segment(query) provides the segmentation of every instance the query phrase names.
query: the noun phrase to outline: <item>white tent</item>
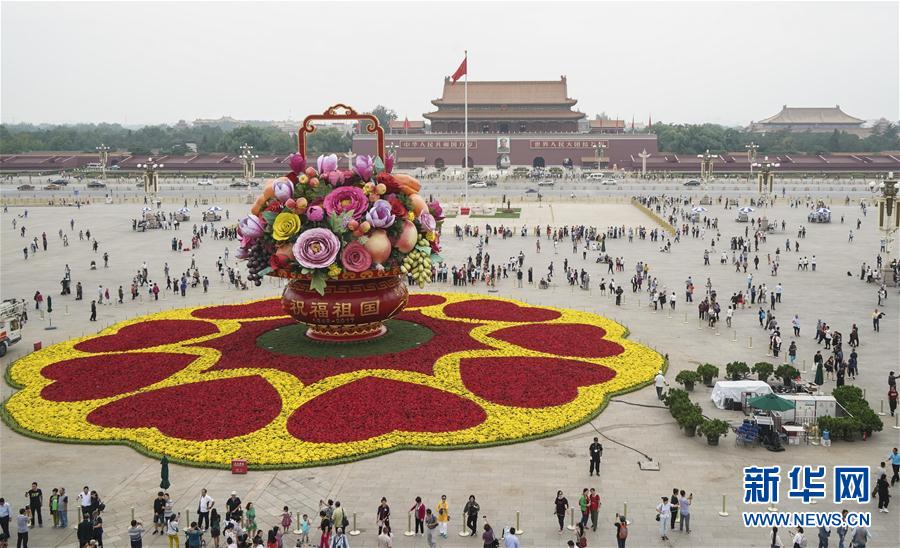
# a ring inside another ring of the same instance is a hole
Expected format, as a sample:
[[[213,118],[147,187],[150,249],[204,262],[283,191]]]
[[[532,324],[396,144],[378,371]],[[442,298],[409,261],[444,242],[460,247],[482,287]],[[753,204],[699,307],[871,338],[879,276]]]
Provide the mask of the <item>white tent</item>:
[[[742,381],[717,381],[713,389],[710,398],[716,407],[720,409],[725,409],[725,402],[726,398],[731,399],[738,402],[742,401],[742,394],[748,394],[752,397],[760,396],[772,393],[772,388],[764,381],[744,380]]]

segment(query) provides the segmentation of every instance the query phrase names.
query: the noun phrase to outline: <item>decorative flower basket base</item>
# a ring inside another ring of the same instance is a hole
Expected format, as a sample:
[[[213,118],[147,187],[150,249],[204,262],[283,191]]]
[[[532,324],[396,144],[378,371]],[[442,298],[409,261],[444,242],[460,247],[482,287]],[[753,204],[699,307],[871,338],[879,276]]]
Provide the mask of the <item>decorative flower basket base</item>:
[[[292,278],[283,291],[282,305],[286,313],[296,320],[309,326],[305,336],[315,340],[340,343],[370,340],[383,335],[388,331],[383,322],[402,312],[408,302],[408,292],[405,284],[397,274],[389,274],[379,276],[332,279],[327,282],[324,295],[310,288],[311,281],[306,277]]]

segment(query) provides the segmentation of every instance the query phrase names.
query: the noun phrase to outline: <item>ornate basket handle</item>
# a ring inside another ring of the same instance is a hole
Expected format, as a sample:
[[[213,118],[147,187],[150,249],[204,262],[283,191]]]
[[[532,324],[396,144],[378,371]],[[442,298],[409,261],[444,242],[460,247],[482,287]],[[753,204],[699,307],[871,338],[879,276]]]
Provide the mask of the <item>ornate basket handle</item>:
[[[377,152],[379,157],[385,159],[384,136],[384,130],[379,123],[378,119],[373,114],[359,114],[352,108],[343,104],[336,104],[327,109],[323,114],[307,116],[298,131],[298,151],[305,159],[307,156],[307,145],[306,140],[307,134],[311,134],[315,132],[317,128],[312,122],[316,120],[351,120],[366,121],[365,130],[369,133],[375,133],[377,138]]]

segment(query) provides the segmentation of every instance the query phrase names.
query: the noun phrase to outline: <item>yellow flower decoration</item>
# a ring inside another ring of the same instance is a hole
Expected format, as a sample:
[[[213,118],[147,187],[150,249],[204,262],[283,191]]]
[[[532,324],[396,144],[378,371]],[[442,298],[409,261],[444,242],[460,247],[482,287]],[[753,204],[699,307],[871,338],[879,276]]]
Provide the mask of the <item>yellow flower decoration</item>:
[[[288,240],[300,232],[301,222],[299,215],[293,212],[288,211],[284,211],[276,216],[273,226],[273,238],[277,241],[284,241]]]

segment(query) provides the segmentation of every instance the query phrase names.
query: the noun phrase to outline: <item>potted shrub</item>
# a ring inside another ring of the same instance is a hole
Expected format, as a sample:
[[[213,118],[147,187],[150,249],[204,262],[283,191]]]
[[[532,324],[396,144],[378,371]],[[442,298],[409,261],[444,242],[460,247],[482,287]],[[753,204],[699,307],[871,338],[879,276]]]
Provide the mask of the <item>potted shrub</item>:
[[[727,377],[731,380],[736,381],[744,379],[750,371],[750,369],[745,362],[732,362],[726,365],[726,371]]]
[[[684,386],[686,391],[693,391],[695,383],[699,382],[701,379],[701,375],[695,371],[689,370],[683,370],[678,373],[675,378],[676,381]]]
[[[679,424],[684,430],[685,435],[689,437],[695,436],[697,429],[704,421],[698,405],[697,409],[683,411],[677,420]]]
[[[697,367],[697,373],[701,375],[703,381],[706,386],[713,386],[713,378],[717,377],[719,373],[719,368],[711,364],[705,363]]]
[[[757,374],[758,380],[765,382],[767,382],[767,379],[773,374],[774,370],[774,365],[768,362],[757,362],[752,368],[752,372]]]
[[[799,376],[799,371],[793,366],[786,364],[782,364],[774,372],[775,377],[781,379],[785,387],[791,387],[793,380]]]
[[[706,436],[708,444],[713,446],[718,445],[719,437],[723,436],[727,436],[727,432],[731,429],[727,422],[720,419],[711,419],[703,422],[697,430],[701,434]]]

